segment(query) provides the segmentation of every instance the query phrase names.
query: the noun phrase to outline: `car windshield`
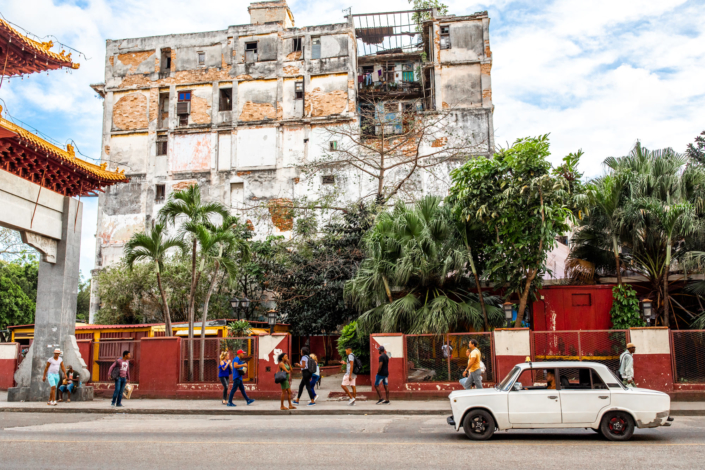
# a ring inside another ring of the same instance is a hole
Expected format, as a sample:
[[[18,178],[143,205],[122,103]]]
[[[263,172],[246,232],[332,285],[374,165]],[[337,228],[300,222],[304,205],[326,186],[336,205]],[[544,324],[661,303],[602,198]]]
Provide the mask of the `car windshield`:
[[[521,370],[520,366],[515,366],[505,377],[497,386],[497,390],[506,390],[509,385],[515,378]]]

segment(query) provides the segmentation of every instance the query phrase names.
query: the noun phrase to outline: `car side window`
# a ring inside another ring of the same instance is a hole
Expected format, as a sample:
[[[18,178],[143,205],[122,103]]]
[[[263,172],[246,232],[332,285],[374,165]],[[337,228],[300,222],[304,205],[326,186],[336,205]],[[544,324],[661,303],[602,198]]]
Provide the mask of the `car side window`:
[[[562,390],[589,390],[592,388],[591,377],[591,369],[585,368],[565,368],[559,370],[559,381]]]
[[[595,390],[607,390],[608,388],[597,372],[595,370],[591,370],[592,376],[592,389]]]

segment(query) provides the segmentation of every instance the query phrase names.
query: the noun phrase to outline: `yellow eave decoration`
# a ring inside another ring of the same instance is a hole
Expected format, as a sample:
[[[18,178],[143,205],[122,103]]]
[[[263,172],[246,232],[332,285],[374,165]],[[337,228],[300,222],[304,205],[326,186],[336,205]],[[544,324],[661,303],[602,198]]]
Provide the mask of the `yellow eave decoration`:
[[[11,26],[8,22],[0,18],[0,25],[7,29],[21,40],[26,45],[32,49],[41,53],[47,55],[56,60],[66,63],[66,66],[75,69],[79,68],[80,64],[71,62],[71,53],[66,54],[64,50],[59,53],[53,52],[49,49],[54,46],[52,41],[44,42],[39,42],[28,37],[22,34]]]
[[[100,165],[93,164],[76,157],[73,146],[69,144],[65,150],[48,142],[29,131],[1,117],[0,118],[0,126],[10,131],[15,133],[22,139],[29,142],[45,151],[54,155],[81,168],[103,180],[116,181],[125,181],[124,170],[110,171],[106,169],[108,163],[103,163]]]

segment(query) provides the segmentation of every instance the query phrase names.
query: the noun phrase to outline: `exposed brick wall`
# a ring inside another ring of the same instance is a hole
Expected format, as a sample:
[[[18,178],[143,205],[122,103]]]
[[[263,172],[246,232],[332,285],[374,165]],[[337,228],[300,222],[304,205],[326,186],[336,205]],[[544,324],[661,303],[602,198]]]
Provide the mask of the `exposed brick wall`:
[[[490,75],[492,64],[490,63],[486,63],[488,64],[481,64],[481,73],[486,75]]]
[[[209,124],[211,121],[211,105],[209,104],[207,99],[192,95],[191,104],[191,121],[196,124]]]
[[[275,119],[276,115],[276,111],[273,105],[268,103],[255,103],[248,100],[244,105],[239,118],[240,121],[257,121],[267,119]]]
[[[150,57],[155,54],[154,50],[150,51],[146,51],[123,54],[118,55],[118,61],[125,65],[130,65],[129,73],[134,73],[139,65]]]
[[[173,76],[154,81],[150,79],[149,75],[139,74],[129,75],[124,78],[118,88],[143,87],[162,87],[174,84],[178,85],[218,81],[228,81],[233,79],[229,74],[230,70],[230,65],[222,69],[217,68],[199,69],[174,72],[175,56],[175,51],[172,49],[172,70]]]
[[[175,191],[180,191],[194,185],[198,184],[199,183],[195,180],[184,180],[186,181],[181,181],[173,185],[172,186],[172,190]]]
[[[268,207],[272,222],[280,231],[290,231],[293,227],[293,217],[292,210],[293,204],[292,200],[284,198],[274,199],[269,201]]]
[[[283,69],[284,74],[287,75],[292,76],[301,75],[301,71],[299,67],[295,66],[284,66]]]
[[[302,56],[302,51],[297,51],[289,53],[286,57],[286,60],[300,60]]]
[[[329,93],[324,92],[318,87],[309,92],[305,93],[306,97],[306,103],[305,114],[314,117],[326,116],[333,114],[339,114],[345,111],[348,99],[348,91],[337,90]]]
[[[147,97],[141,93],[131,93],[121,97],[113,107],[113,123],[114,127],[123,130],[127,130],[142,129],[148,127],[147,107],[148,103]]]
[[[150,122],[157,118],[158,105],[158,101],[159,93],[158,88],[150,88],[149,107],[149,120]]]
[[[492,90],[488,89],[489,90],[483,90],[482,95],[483,98],[492,99]]]

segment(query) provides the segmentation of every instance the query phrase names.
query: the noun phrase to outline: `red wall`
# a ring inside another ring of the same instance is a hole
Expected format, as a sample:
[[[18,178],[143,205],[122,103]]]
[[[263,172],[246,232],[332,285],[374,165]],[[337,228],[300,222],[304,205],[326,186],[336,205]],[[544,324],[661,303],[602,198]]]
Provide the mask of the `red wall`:
[[[0,390],[6,390],[14,386],[14,374],[17,368],[17,356],[19,349],[19,343],[0,343]]]
[[[404,363],[404,357],[390,357],[388,367],[389,374],[388,379],[388,387],[390,391],[399,391],[406,390],[405,384],[406,382],[406,367]],[[374,381],[378,370],[379,362],[379,352],[377,349],[380,345],[370,336],[370,371],[369,378],[370,382],[373,387],[373,393],[377,394],[374,390]],[[401,334],[375,334],[375,336],[404,336]],[[362,385],[359,375],[357,382],[358,385]],[[380,390],[383,391],[383,386],[380,384]]]
[[[532,325],[534,331],[585,330],[604,330],[612,327],[610,312],[612,305],[612,291],[613,285],[590,285],[588,286],[547,286],[539,291],[539,300],[533,303],[533,316]]]
[[[155,338],[141,338],[140,372],[139,395],[144,397],[175,398],[180,371],[179,362],[181,343],[181,337],[159,337]]]

